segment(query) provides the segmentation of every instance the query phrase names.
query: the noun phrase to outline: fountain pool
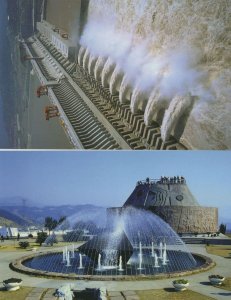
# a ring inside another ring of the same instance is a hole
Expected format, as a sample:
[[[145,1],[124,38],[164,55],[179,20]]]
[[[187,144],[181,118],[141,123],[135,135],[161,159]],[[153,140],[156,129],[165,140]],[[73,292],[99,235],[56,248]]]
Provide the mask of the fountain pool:
[[[76,222],[69,222],[70,227],[63,237],[64,242],[68,237],[65,247],[58,247],[51,252],[43,252],[23,261],[22,264],[23,268],[32,271],[41,273],[67,277],[71,274],[80,278],[111,278],[120,279],[130,276],[139,278],[140,276],[144,277],[161,276],[185,272],[192,272],[197,269],[202,267],[206,260],[191,254],[185,244],[169,225],[156,215],[148,211],[131,207],[127,207],[122,209],[113,210],[113,214],[108,214],[104,226],[100,225],[95,221],[84,220],[72,218]]]

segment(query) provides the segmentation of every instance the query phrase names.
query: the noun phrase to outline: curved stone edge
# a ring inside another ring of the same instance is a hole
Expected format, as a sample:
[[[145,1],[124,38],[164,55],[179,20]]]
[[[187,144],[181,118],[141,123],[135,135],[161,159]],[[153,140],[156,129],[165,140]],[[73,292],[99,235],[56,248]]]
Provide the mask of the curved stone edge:
[[[25,261],[34,258],[38,256],[45,255],[52,252],[51,251],[46,252],[42,252],[35,254],[31,254],[17,259],[9,264],[10,269],[17,272],[37,277],[41,277],[51,279],[63,280],[64,279],[68,280],[72,279],[76,280],[109,281],[119,281],[152,280],[157,280],[170,278],[187,276],[207,271],[216,266],[216,263],[210,258],[206,256],[196,253],[192,253],[193,256],[204,260],[204,264],[195,269],[187,271],[180,272],[174,273],[165,273],[154,275],[143,275],[135,276],[123,275],[111,276],[89,275],[78,275],[73,273],[67,274],[50,272],[46,271],[42,271],[28,268],[22,264]],[[59,252],[53,252],[51,253],[61,253]]]

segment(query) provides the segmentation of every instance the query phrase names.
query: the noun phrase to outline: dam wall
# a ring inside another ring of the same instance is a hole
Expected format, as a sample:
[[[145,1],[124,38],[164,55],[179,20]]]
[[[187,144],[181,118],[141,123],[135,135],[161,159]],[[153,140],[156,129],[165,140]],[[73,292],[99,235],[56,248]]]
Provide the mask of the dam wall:
[[[121,103],[129,104],[132,114],[142,112],[146,126],[151,126],[155,121],[160,125],[162,141],[167,141],[171,135],[188,149],[230,149],[231,136],[229,99],[230,57],[230,22],[231,2],[225,0],[217,1],[213,0],[203,1],[161,1],[133,0],[129,1],[91,0],[89,3],[88,16],[80,42],[82,48],[79,53],[81,66],[87,71],[94,70],[95,79],[100,80],[104,88],[109,88],[111,94],[118,95]]]
[[[73,63],[75,63],[68,72],[94,105],[92,112],[97,107],[132,149],[168,150],[199,149],[210,149],[218,150],[231,148],[231,128],[229,99],[230,89],[230,23],[231,2],[226,0],[217,1],[213,0],[199,1],[150,1],[146,0],[116,1],[108,0],[68,1],[68,7],[64,7],[63,1],[48,0],[46,10],[46,21],[68,32],[68,38],[76,47]],[[39,39],[50,54],[64,66],[69,64],[57,45],[53,48],[49,41],[40,34]]]

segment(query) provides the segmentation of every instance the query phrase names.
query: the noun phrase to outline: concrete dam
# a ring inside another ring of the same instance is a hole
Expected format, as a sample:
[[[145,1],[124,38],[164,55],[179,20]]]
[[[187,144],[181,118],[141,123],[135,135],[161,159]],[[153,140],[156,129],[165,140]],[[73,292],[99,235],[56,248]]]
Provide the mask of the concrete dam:
[[[218,2],[211,0],[201,2],[185,1],[127,1],[93,0],[89,1],[76,1],[75,26],[70,29],[60,23],[52,24],[49,15],[53,2],[48,0],[44,8],[44,18],[37,25],[37,32],[25,46],[30,56],[43,58],[31,61],[42,85],[48,85],[48,94],[53,104],[57,106],[66,131],[76,148],[85,149],[183,150],[188,149],[230,149],[230,87],[228,78],[230,78],[230,46],[228,38],[230,34],[229,18],[231,11],[230,1],[222,0]],[[52,85],[54,81],[59,84]]]

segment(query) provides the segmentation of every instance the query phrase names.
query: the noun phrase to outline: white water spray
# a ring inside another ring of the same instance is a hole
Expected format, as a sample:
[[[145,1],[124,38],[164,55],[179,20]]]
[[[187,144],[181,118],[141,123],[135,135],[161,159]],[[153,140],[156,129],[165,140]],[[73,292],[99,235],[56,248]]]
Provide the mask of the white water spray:
[[[99,254],[98,257],[98,263],[97,270],[100,271],[102,270],[101,261],[101,254]]]
[[[167,141],[175,128],[175,127],[180,120],[181,117],[189,110],[192,105],[193,99],[190,94],[185,96],[177,96],[172,100],[168,109],[165,113],[163,121],[161,128],[161,136],[163,140],[163,141]]]
[[[94,74],[95,65],[97,61],[98,57],[95,56],[91,54],[90,57],[88,65],[88,73],[93,76]]]
[[[67,251],[66,258],[66,265],[67,267],[71,266],[70,261],[70,253],[71,252]]]
[[[162,259],[163,259],[163,244],[164,243],[160,242],[159,247],[159,258]]]
[[[116,65],[115,64],[110,58],[106,61],[106,62],[102,71],[102,73],[101,82],[103,87],[108,87],[109,85],[110,79],[114,70]]]
[[[192,106],[187,106],[186,111],[178,102],[179,108],[171,106],[166,114],[165,122],[162,126],[162,139],[167,140],[170,134],[174,132],[174,128],[180,121],[182,114],[187,113],[191,114],[181,131],[183,138],[191,145],[209,147],[231,148],[231,138],[230,109],[228,109],[230,85],[229,81],[231,64],[229,40],[230,11],[231,7],[230,2],[226,0],[217,1],[213,0],[199,1],[171,1],[165,0],[161,1],[135,0],[128,1],[92,0],[89,5],[88,23],[81,39],[81,44],[88,49],[93,55],[111,59],[115,65],[120,67],[129,80],[129,83],[133,88],[138,85],[141,93],[146,93],[150,101],[145,112],[145,123],[150,124],[158,114],[158,110],[163,108],[160,103],[152,105],[150,96],[154,88],[162,95],[160,99],[168,99],[170,104],[177,95],[185,95],[189,94],[198,99]],[[181,112],[170,121],[168,115],[172,109]],[[108,84],[106,78],[112,76],[106,72],[103,82],[107,88]],[[198,135],[203,135],[206,139],[199,139]],[[126,101],[120,97],[120,102]],[[168,109],[164,103],[164,110]],[[208,105],[202,105],[205,101]],[[135,105],[132,110],[136,111]],[[216,88],[214,82],[218,84]]]
[[[130,102],[131,98],[131,87],[130,87],[128,79],[126,75],[123,78],[122,82],[121,83],[119,94],[119,99],[121,104],[127,103],[125,102],[128,101]]]
[[[80,252],[79,257],[79,269],[83,269],[82,255]]]
[[[146,99],[145,95],[137,86],[133,91],[131,99],[131,109],[132,113],[136,113],[140,110],[142,110],[146,103],[145,99]]]
[[[142,244],[140,241],[139,246],[139,255],[138,253],[139,259],[139,266],[138,270],[142,270],[143,268],[142,269],[143,257],[142,248]]]
[[[152,241],[151,248],[152,253],[151,256],[154,257],[155,256],[154,245],[154,243]]]
[[[107,60],[108,59],[100,56],[99,56],[96,62],[94,72],[94,76],[97,81],[100,81],[103,69],[105,64]]]
[[[123,78],[123,74],[120,68],[118,67],[117,66],[112,74],[110,82],[110,93],[113,95],[117,93],[119,91],[121,83]]]
[[[167,265],[167,256],[166,249],[164,249],[163,252],[163,258],[162,265]]]
[[[165,110],[167,109],[171,100],[165,97],[161,96],[159,92],[155,89],[154,89],[150,96],[145,110],[144,117],[144,121],[147,126],[150,126],[152,123],[152,121],[156,121],[160,124],[162,124],[163,119]]]
[[[122,256],[120,256],[119,259],[119,266],[118,270],[122,272],[123,270],[124,272],[122,265]]]
[[[155,268],[159,268],[160,267],[158,261],[158,257],[156,253],[154,253],[154,259],[155,261],[154,266]]]
[[[66,261],[66,249],[64,247],[63,252],[63,263],[67,262]]]
[[[81,46],[78,54],[78,63],[81,67],[83,63],[83,59],[86,49],[85,48]]]

